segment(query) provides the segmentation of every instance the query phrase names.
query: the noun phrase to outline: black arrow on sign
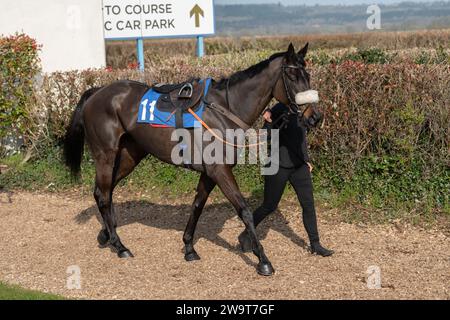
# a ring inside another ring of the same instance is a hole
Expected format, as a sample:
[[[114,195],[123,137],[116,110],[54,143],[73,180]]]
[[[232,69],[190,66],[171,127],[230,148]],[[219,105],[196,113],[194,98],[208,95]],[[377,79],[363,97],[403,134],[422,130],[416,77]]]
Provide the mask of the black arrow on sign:
[[[195,27],[200,27],[200,14],[203,18],[204,16],[204,12],[198,4],[197,4],[191,9],[190,14],[191,19],[194,14],[195,16]]]

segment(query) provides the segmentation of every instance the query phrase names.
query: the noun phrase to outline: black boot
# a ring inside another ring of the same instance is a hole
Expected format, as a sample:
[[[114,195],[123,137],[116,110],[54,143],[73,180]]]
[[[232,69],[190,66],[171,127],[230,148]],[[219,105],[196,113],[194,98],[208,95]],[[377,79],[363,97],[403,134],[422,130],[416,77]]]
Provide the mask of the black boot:
[[[245,253],[250,252],[252,252],[252,244],[251,240],[246,231],[245,229],[238,237],[238,238],[240,245],[241,250]]]
[[[330,256],[335,252],[333,250],[329,250],[321,246],[320,242],[315,242],[311,243],[311,251],[314,255],[315,254],[325,257]]]

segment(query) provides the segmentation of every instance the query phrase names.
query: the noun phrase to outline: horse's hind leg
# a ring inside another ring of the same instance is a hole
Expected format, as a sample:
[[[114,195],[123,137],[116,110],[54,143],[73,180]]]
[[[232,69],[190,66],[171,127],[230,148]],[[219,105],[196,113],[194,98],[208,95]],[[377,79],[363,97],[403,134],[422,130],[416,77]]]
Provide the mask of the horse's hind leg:
[[[117,160],[117,150],[111,150],[109,151],[99,153],[96,157],[96,178],[94,196],[105,225],[105,229],[101,231],[98,237],[99,243],[104,245],[108,243],[115,249],[119,257],[124,258],[133,256],[131,252],[123,245],[116,231],[116,227],[117,225],[112,202],[112,192],[114,188],[114,183],[117,170],[116,162]]]
[[[124,178],[129,175],[145,156],[147,154],[138,147],[136,143],[130,138],[128,134],[124,134],[121,138],[119,148],[118,157],[116,160],[116,172],[115,174],[113,188]]]
[[[120,142],[119,150],[115,159],[114,170],[113,174],[114,180],[111,191],[111,195],[114,189],[121,180],[130,174],[139,163],[145,156],[145,152],[140,149],[129,137],[126,133],[125,135],[122,135]],[[100,231],[97,238],[100,246],[104,246],[108,244],[110,238],[108,230],[105,228]],[[114,230],[117,226],[115,216],[114,207],[111,202],[111,215],[113,220],[114,226]]]
[[[192,207],[192,213],[187,224],[183,237],[183,241],[185,244],[185,260],[188,261],[199,260],[200,258],[196,252],[193,243],[194,235],[197,223],[206,202],[210,193],[213,189],[215,187],[216,183],[204,173],[202,173],[197,187],[197,193],[194,201]]]

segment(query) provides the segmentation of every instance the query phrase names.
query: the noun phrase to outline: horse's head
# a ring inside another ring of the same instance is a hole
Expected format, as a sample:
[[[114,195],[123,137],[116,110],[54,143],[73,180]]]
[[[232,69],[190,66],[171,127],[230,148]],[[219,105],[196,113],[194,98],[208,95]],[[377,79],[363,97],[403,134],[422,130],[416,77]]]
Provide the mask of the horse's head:
[[[293,113],[297,113],[306,126],[311,127],[315,126],[319,123],[323,116],[321,112],[317,108],[317,104],[319,100],[318,92],[310,89],[310,76],[306,69],[305,57],[308,49],[308,42],[297,54],[291,42],[287,51],[282,59],[281,71],[281,75],[276,84],[273,93],[274,97],[279,101],[287,105]]]

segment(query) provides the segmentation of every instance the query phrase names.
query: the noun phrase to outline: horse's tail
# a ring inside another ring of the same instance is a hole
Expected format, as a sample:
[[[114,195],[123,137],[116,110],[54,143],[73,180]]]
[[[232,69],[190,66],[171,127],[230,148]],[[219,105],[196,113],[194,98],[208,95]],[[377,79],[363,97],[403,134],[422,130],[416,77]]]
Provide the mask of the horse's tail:
[[[74,176],[79,176],[81,162],[84,150],[84,126],[82,114],[83,107],[86,101],[96,92],[102,88],[100,87],[96,87],[87,90],[83,93],[74,111],[64,139],[64,154],[65,164],[69,167],[71,171]]]

